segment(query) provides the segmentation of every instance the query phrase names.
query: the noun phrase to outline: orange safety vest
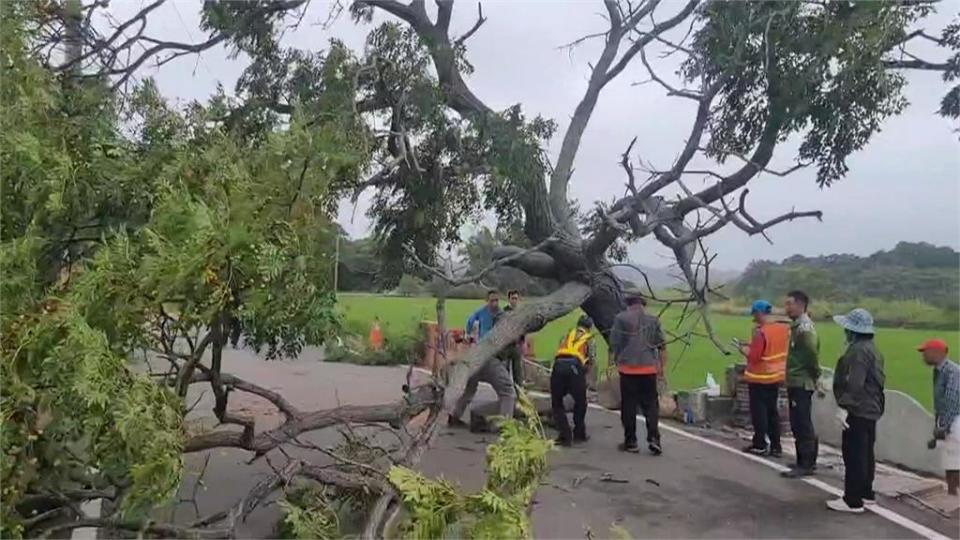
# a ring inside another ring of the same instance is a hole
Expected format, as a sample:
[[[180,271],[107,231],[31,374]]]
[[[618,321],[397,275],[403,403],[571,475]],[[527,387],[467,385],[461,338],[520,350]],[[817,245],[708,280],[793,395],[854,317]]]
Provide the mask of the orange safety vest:
[[[785,371],[790,335],[790,329],[787,324],[779,323],[768,323],[760,327],[760,331],[764,337],[765,346],[759,361],[750,362],[749,360],[744,376],[747,382],[766,384],[783,382],[785,375]]]
[[[555,358],[564,357],[570,357],[578,359],[582,364],[586,364],[587,360],[588,344],[593,337],[592,333],[584,331],[579,327],[570,331],[566,337],[562,342],[556,353]],[[579,337],[577,333],[583,332]]]

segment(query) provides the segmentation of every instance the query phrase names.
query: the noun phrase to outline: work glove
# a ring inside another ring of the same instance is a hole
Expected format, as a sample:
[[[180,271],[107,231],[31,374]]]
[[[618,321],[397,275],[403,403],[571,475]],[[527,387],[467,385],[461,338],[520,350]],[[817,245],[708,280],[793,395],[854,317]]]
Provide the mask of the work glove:
[[[843,408],[837,410],[836,416],[836,420],[839,427],[843,430],[849,429],[848,416],[848,412]]]
[[[938,439],[934,438],[928,441],[927,446],[928,449],[933,450],[936,448],[937,444],[937,440]]]

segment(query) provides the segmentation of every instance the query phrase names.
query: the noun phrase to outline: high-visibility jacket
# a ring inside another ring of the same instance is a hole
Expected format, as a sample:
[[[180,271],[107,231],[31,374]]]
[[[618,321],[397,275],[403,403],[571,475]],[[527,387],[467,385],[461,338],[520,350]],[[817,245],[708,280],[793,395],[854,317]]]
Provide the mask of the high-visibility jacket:
[[[789,346],[790,330],[788,324],[778,323],[769,323],[760,326],[751,346],[751,352],[748,356],[746,370],[744,375],[747,382],[764,384],[779,383],[784,381],[787,355]],[[762,340],[762,344],[756,343],[756,340]]]
[[[589,343],[593,336],[590,332],[578,327],[570,331],[561,343],[554,358],[567,357],[575,358],[585,365],[588,358],[588,349]]]

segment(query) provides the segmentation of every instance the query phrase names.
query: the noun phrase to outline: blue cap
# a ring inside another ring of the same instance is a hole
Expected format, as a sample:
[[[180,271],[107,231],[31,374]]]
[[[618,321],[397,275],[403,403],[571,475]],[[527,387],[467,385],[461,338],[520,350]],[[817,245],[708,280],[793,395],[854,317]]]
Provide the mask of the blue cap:
[[[771,303],[765,300],[755,300],[752,304],[749,314],[754,315],[752,314],[761,313],[770,314],[773,307]]]

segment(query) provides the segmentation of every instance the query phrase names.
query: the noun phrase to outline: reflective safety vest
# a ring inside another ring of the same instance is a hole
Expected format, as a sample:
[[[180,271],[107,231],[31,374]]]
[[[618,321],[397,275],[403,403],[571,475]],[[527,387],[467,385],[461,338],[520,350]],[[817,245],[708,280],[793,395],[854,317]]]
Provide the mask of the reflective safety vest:
[[[556,358],[565,357],[570,357],[578,359],[582,364],[586,364],[587,360],[588,345],[589,341],[593,338],[593,334],[578,327],[578,328],[571,330],[561,344],[555,355]]]
[[[781,323],[769,323],[759,327],[764,339],[764,348],[759,361],[748,361],[747,367],[744,376],[747,382],[765,384],[784,382],[787,356],[789,347],[790,333],[789,325]]]

